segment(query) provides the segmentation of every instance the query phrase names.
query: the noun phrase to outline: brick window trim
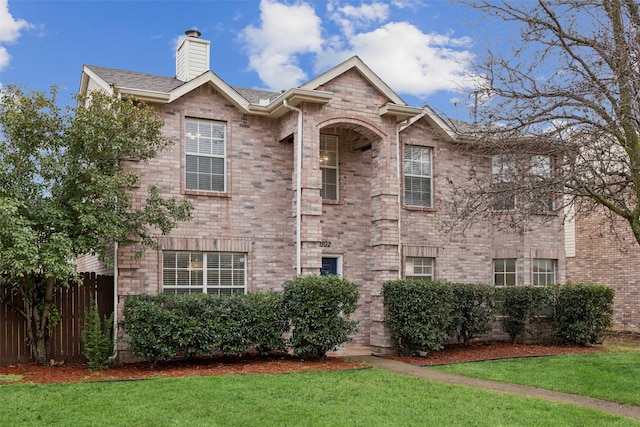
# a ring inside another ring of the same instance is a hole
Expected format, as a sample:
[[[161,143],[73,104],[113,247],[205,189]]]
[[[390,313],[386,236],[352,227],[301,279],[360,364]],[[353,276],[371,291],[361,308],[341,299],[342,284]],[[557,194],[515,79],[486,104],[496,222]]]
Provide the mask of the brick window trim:
[[[196,190],[188,189],[183,187],[181,193],[181,194],[185,195],[200,196],[212,197],[227,198],[231,198],[231,193],[228,191],[222,192],[210,191]]]

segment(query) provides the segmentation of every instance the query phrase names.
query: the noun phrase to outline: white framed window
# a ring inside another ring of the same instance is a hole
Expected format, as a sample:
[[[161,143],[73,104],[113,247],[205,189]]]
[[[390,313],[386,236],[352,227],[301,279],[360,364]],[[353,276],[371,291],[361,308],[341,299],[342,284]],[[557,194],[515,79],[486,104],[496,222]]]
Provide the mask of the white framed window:
[[[434,269],[435,259],[428,257],[406,257],[405,264],[405,279],[426,280],[434,280]]]
[[[533,259],[533,285],[536,286],[552,285],[557,283],[556,278],[556,260],[552,259]]]
[[[216,295],[230,295],[240,293],[246,293],[246,253],[198,252],[164,251],[163,256],[163,292],[173,294],[206,293]]]
[[[226,191],[226,123],[218,121],[191,118],[187,118],[185,128],[185,151],[186,155],[185,168],[185,188],[189,190],[222,192]]]
[[[535,155],[531,157],[531,173],[534,180],[541,181],[547,181],[551,179],[552,175],[552,161],[550,156],[544,155]],[[548,212],[553,210],[553,194],[548,190],[548,186],[541,184],[541,188],[537,191],[534,208],[538,211],[543,212]]]
[[[338,192],[338,167],[339,163],[338,158],[338,136],[330,135],[320,134],[320,167],[322,175],[322,181],[321,196],[323,200],[338,200],[339,195]]]
[[[516,165],[514,154],[498,154],[492,156],[492,167],[493,199],[493,211],[508,211],[515,210],[515,194],[512,183],[515,181]]]
[[[406,145],[404,148],[404,183],[405,187],[404,191],[405,201],[405,205],[410,206],[432,207],[433,201],[432,156],[432,148],[412,145]]]
[[[516,286],[517,284],[516,259],[494,259],[493,262],[493,284],[497,287]]]

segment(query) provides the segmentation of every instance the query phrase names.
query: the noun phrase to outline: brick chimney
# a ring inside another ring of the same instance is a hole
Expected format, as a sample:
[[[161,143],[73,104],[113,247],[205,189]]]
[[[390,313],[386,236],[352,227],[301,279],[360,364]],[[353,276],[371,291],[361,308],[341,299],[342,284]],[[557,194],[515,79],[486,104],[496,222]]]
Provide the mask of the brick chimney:
[[[183,81],[188,81],[202,74],[210,69],[210,42],[200,38],[201,34],[198,30],[188,30],[184,32],[186,36],[177,49],[176,58],[176,78]]]

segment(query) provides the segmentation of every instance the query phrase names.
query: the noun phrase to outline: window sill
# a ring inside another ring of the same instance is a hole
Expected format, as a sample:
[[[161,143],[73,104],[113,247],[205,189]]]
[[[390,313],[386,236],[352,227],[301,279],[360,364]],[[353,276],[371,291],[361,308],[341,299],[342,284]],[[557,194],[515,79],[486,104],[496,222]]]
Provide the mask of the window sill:
[[[323,199],[322,202],[323,205],[340,205],[342,204],[341,201],[337,200],[329,200]]]
[[[437,212],[438,210],[437,208],[433,207],[414,206],[412,205],[403,205],[403,209],[411,211],[428,212]]]
[[[231,197],[230,193],[226,192],[205,191],[199,190],[195,190],[183,189],[182,194],[186,195],[201,196],[214,197],[229,198]]]
[[[532,212],[533,215],[548,216],[557,216],[558,214],[557,212],[551,211],[543,211],[539,212]]]

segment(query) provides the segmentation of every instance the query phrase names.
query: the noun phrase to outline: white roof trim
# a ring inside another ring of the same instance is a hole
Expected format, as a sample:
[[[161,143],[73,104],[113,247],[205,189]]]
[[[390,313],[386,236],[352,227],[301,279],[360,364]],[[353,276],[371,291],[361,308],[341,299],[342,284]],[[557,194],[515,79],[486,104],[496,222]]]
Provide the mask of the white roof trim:
[[[427,120],[433,124],[438,128],[448,137],[452,140],[456,140],[458,135],[456,131],[450,126],[438,115],[428,106],[423,106],[426,113]]]
[[[388,103],[379,108],[379,114],[382,116],[388,115],[395,116],[398,123],[406,120],[410,120],[417,116],[419,116],[423,110],[421,108],[411,107],[404,105],[397,105]]]
[[[210,69],[199,76],[189,81],[170,92],[168,102],[172,102],[190,92],[196,88],[204,84],[210,84],[216,88],[226,99],[245,111],[249,112],[249,103],[246,99],[214,73]]]
[[[357,56],[354,56],[349,59],[299,87],[303,89],[314,89],[325,84],[331,80],[341,75],[352,68],[356,68],[372,85],[390,99],[395,104],[406,106],[407,104],[383,81]]]
[[[290,111],[290,110],[283,105],[285,98],[290,105],[295,107],[304,102],[307,102],[319,104],[326,104],[333,98],[334,94],[330,92],[319,91],[297,88],[292,88],[287,91],[276,98],[269,104],[265,106],[258,104],[250,104],[249,109],[252,114],[259,114],[277,118]]]
[[[80,93],[85,94],[87,92],[90,80],[94,81],[109,94],[113,93],[112,89],[108,82],[107,82],[96,74],[95,72],[85,65],[83,65],[83,69],[81,79],[80,89]]]

